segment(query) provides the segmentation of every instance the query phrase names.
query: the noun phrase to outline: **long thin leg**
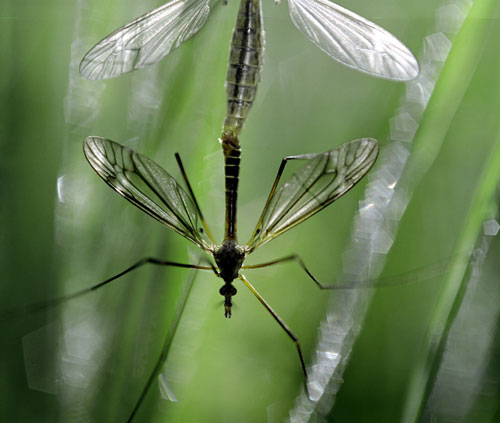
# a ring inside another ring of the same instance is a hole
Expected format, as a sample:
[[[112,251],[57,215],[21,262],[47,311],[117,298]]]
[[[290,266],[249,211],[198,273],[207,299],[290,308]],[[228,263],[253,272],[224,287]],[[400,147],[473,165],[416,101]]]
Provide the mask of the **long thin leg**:
[[[310,159],[318,155],[313,153],[314,154],[309,154],[290,156],[283,158],[279,168],[274,182],[270,192],[256,226],[247,245],[251,245],[253,240],[258,233],[259,230],[262,223],[263,216],[264,216],[275,193],[278,185],[287,163],[289,160],[293,160]]]
[[[61,296],[47,301],[41,301],[29,304],[13,309],[0,312],[0,320],[5,320],[31,313],[37,312],[46,309],[56,306],[69,300],[74,299],[97,290],[111,282],[140,267],[148,263],[165,266],[169,266],[185,268],[189,268],[203,270],[213,270],[217,275],[217,272],[213,265],[207,266],[203,266],[188,264],[166,261],[154,258],[143,258],[133,265],[119,273],[103,281],[92,286],[68,295]]]
[[[193,271],[184,291],[182,299],[176,314],[175,320],[171,328],[164,341],[160,355],[153,370],[152,371],[129,417],[128,423],[132,422],[145,398],[153,382],[159,373],[168,355],[180,321],[197,273]]]
[[[201,219],[204,228],[208,237],[212,242],[213,244],[217,244],[216,243],[210,231],[203,215],[200,208],[188,179],[188,178],[183,165],[179,154],[175,152],[175,157],[179,167],[184,180],[190,193],[192,199]]]
[[[243,275],[239,275],[238,278],[244,282],[245,284],[277,322],[283,329],[296,345],[304,377],[304,386],[307,394],[309,397],[309,392],[307,384],[308,380],[308,376],[298,338],[265,300]]]
[[[280,179],[282,175],[287,162],[287,158],[283,158],[281,163],[274,182],[261,214],[258,221],[256,226],[249,240],[248,245],[250,245],[257,234],[262,222],[263,217],[274,195]]]
[[[422,266],[404,274],[388,276],[383,278],[358,281],[360,280],[347,281],[341,284],[329,285],[324,284],[318,281],[305,265],[300,256],[296,254],[291,255],[271,261],[259,264],[242,266],[242,269],[257,269],[291,261],[297,262],[306,273],[315,283],[320,289],[331,290],[337,290],[386,287],[407,284],[432,278],[443,274],[446,268],[446,264],[450,262],[450,258],[446,258],[440,261],[430,265]]]

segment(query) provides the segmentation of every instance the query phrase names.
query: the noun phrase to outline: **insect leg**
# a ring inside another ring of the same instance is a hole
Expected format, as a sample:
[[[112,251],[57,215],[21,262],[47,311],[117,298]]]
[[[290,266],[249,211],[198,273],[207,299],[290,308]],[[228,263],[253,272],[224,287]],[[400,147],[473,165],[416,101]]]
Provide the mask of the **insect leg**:
[[[249,240],[248,245],[250,245],[257,234],[260,227],[262,223],[263,216],[264,216],[271,201],[275,193],[277,186],[282,175],[287,162],[287,157],[283,158],[274,182],[262,212],[260,216],[256,226]]]
[[[280,258],[267,262],[257,264],[253,265],[244,265],[240,268],[245,269],[254,269],[266,267],[278,264],[296,260],[295,256],[297,256],[294,254],[292,255]]]
[[[279,168],[274,182],[270,192],[256,226],[247,245],[251,245],[260,228],[264,216],[275,193],[280,180],[286,166],[289,160],[297,160],[310,159],[318,155],[313,153],[314,154],[305,154],[301,155],[289,156],[283,158]]]
[[[152,371],[128,419],[128,423],[132,422],[146,396],[146,395],[154,380],[157,376],[167,357],[171,347],[182,315],[189,295],[195,280],[197,273],[193,271],[184,291],[175,319],[170,331],[165,338],[160,355],[153,370]],[[197,269],[194,265],[192,269]]]
[[[307,384],[308,380],[308,377],[303,356],[298,338],[265,300],[243,275],[239,275],[238,278],[243,281],[250,290],[257,298],[266,309],[273,317],[283,329],[296,345],[304,377],[304,383],[305,391],[309,397],[309,392]]]
[[[36,302],[12,309],[0,312],[0,321],[9,319],[36,312],[56,306],[65,302],[95,291],[113,281],[138,268],[148,263],[165,266],[169,266],[185,268],[189,268],[203,270],[211,270],[216,271],[213,265],[208,266],[204,266],[180,263],[167,261],[154,258],[143,258],[131,266],[119,273],[107,279],[88,288],[83,289],[74,293],[54,298],[50,300]]]
[[[329,290],[360,289],[358,288],[376,288],[402,285],[425,280],[441,275],[446,272],[447,266],[451,259],[448,257],[430,265],[421,266],[403,274],[397,274],[375,279],[353,280],[351,281],[343,279],[343,283],[325,284],[319,282],[306,266],[300,256],[296,254],[293,254],[288,256],[276,259],[271,261],[253,265],[248,265],[242,266],[242,269],[257,269],[291,261],[296,261],[299,265],[320,289]]]
[[[274,265],[291,261],[296,261],[307,274],[316,284],[320,289],[333,289],[337,288],[337,285],[327,285],[323,284],[316,279],[308,269],[299,255],[293,254],[288,256],[276,259],[271,261],[253,265],[248,265],[242,266],[242,269],[254,269],[266,267]]]
[[[186,184],[192,199],[201,219],[204,228],[208,237],[213,244],[217,244],[216,243],[210,231],[203,215],[197,201],[189,181],[182,162],[179,154],[175,152],[175,157],[178,165],[180,169],[181,173]]]

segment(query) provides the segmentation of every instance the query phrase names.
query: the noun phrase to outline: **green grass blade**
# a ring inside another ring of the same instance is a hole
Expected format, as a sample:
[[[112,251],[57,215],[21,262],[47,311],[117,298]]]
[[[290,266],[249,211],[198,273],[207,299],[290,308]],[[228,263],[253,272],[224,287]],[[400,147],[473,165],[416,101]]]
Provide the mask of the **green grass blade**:
[[[406,423],[418,421],[429,390],[432,386],[449,328],[460,305],[463,279],[468,261],[464,253],[471,250],[477,237],[482,224],[490,211],[500,172],[500,139],[492,140],[490,158],[476,187],[473,201],[467,214],[464,227],[460,229],[459,237],[455,249],[455,258],[451,263],[449,276],[446,280],[432,316],[429,328],[417,361],[412,372],[403,419]],[[426,112],[416,145],[414,167],[408,174],[406,181],[420,174],[431,165],[428,159],[443,141],[482,56],[484,44],[490,30],[491,21],[486,18],[492,14],[496,4],[492,1],[479,1],[474,4],[453,47],[448,60]]]

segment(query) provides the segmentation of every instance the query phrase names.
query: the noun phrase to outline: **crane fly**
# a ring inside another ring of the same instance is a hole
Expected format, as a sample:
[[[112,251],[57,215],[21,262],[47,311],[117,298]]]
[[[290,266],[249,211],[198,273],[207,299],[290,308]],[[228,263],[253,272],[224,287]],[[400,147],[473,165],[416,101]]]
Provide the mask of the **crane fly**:
[[[315,214],[349,191],[371,168],[378,156],[378,144],[375,139],[367,138],[354,140],[326,152],[318,154],[307,154],[285,157],[282,161],[266,202],[249,241],[244,245],[238,244],[236,228],[236,191],[237,183],[228,187],[227,179],[238,179],[238,172],[228,171],[226,162],[226,207],[225,234],[222,244],[216,243],[204,218],[188,179],[179,155],[175,154],[187,191],[165,170],[147,157],[115,142],[101,137],[91,136],[84,140],[84,153],[90,165],[103,180],[119,194],[146,213],[193,243],[206,253],[208,265],[178,263],[155,258],[144,258],[123,271],[102,282],[63,299],[73,298],[95,290],[148,263],[153,264],[211,271],[224,282],[218,292],[224,297],[224,316],[229,319],[232,314],[232,297],[238,293],[233,283],[237,278],[245,285],[267,310],[296,345],[304,380],[305,389],[308,393],[306,366],[298,338],[240,271],[265,267],[294,260],[321,289],[333,289],[337,287],[322,284],[312,275],[299,256],[295,254],[258,264],[245,265],[244,261],[253,251]],[[287,163],[292,160],[304,161],[303,165],[281,184],[279,184]],[[150,386],[154,376],[152,373],[132,414],[131,420]],[[239,169],[239,160],[231,163],[232,169]],[[158,371],[161,363],[157,363],[154,371]],[[161,354],[164,361],[166,354]]]
[[[419,68],[417,61],[407,47],[389,32],[370,21],[328,0],[288,0],[289,12],[292,21],[302,34],[333,59],[347,66],[378,77],[400,81],[412,80],[418,76]],[[173,0],[143,15],[111,33],[89,50],[80,63],[80,72],[83,77],[94,80],[112,78],[122,74],[146,67],[157,62],[199,31],[206,22],[210,12],[210,0]],[[261,10],[261,0],[241,0],[240,7],[244,4],[252,4],[255,10]],[[263,52],[264,38],[261,42],[245,53]],[[262,21],[257,29],[262,31]]]

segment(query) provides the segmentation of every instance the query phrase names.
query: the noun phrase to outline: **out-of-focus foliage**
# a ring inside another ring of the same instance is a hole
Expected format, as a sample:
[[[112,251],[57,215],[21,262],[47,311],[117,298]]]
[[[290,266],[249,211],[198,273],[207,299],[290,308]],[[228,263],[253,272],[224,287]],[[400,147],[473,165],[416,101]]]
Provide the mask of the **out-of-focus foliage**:
[[[0,5],[2,60],[0,87],[2,93],[1,142],[1,311],[71,292],[95,284],[147,255],[191,263],[197,258],[184,239],[160,225],[112,192],[90,169],[81,151],[84,136],[102,135],[145,153],[179,179],[173,153],[179,151],[202,209],[218,241],[223,234],[223,160],[218,140],[225,110],[224,83],[229,42],[238,2],[214,5],[204,29],[155,67],[105,82],[82,80],[77,72],[79,60],[92,45],[115,28],[158,5],[159,1],[93,0],[26,2],[7,0]],[[382,277],[442,262],[442,274],[427,280],[376,290],[366,316],[353,316],[346,326],[360,325],[333,409],[320,412],[331,422],[408,422],[404,416],[419,414],[424,421],[497,422],[499,405],[497,238],[492,239],[483,264],[471,268],[482,275],[472,281],[481,288],[472,292],[460,278],[456,295],[443,306],[443,296],[464,249],[487,244],[479,231],[484,220],[498,217],[494,188],[500,167],[495,154],[500,138],[499,54],[500,12],[491,0],[473,3],[478,13],[464,22],[465,33],[443,32],[452,42],[450,58],[441,74],[424,76],[437,86],[426,110],[413,116],[419,128],[408,161],[412,173],[403,173],[408,200],[405,213],[380,216],[394,230]],[[153,366],[173,319],[190,271],[151,267],[142,269],[89,296],[46,311],[1,321],[0,412],[1,420],[22,422],[125,421]],[[387,146],[409,91],[405,85],[376,79],[340,66],[305,39],[293,26],[285,4],[264,1],[266,48],[262,83],[240,141],[243,149],[238,218],[239,240],[245,243],[255,224],[283,155],[325,151],[353,138],[374,137]],[[287,418],[302,387],[302,376],[293,344],[243,285],[238,287],[232,319],[224,319],[218,291],[221,284],[212,274],[199,273],[162,375],[178,402],[163,400],[155,383],[139,413],[137,422],[279,422]],[[363,183],[329,208],[252,255],[250,264],[297,252],[322,282],[334,281],[346,265],[353,223],[364,194]],[[293,263],[266,269],[247,271],[246,276],[299,336],[308,364],[315,356],[317,331],[330,302],[340,293],[321,292]],[[436,21],[452,29],[466,2],[358,0],[337,2],[389,29],[420,58],[425,57],[424,38],[436,32]],[[450,406],[457,394],[466,399],[459,408]],[[445,344],[441,329],[450,331]],[[459,58],[470,57],[463,69]]]

